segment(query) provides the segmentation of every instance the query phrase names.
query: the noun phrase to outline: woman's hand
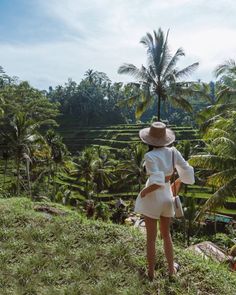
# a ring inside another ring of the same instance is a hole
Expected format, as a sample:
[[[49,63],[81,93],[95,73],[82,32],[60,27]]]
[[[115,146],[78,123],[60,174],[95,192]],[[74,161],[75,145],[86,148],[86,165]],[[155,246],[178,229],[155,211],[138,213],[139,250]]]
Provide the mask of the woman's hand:
[[[140,195],[142,198],[146,196],[148,194],[161,187],[159,186],[161,185],[153,184],[149,185],[151,186],[146,187],[143,189],[142,190],[140,193]]]

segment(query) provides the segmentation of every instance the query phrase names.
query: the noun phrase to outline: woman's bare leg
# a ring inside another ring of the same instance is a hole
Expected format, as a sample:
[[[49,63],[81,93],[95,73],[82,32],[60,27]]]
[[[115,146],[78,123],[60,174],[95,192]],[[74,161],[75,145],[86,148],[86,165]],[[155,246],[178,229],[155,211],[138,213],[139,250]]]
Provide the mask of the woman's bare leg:
[[[155,245],[157,233],[157,220],[146,216],[144,216],[145,224],[146,228],[147,246],[146,244],[147,253],[148,271],[149,278],[152,279],[154,278],[155,260]]]
[[[172,275],[174,274],[174,264],[173,249],[173,245],[171,236],[170,231],[170,226],[171,218],[161,216],[160,219],[160,229],[161,235],[163,239],[164,245],[164,250],[168,265],[169,274]]]

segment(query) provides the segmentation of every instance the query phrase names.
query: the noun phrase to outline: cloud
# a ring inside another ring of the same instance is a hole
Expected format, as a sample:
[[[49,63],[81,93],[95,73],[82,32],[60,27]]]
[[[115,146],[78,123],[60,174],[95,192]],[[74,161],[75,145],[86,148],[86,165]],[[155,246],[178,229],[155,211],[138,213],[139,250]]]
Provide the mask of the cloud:
[[[50,85],[54,86],[66,81],[69,76],[79,82],[85,71],[90,68],[105,72],[114,81],[129,81],[130,77],[118,75],[117,70],[120,65],[125,62],[133,63],[138,66],[146,62],[145,48],[139,42],[141,37],[145,34],[162,27],[165,32],[170,28],[169,43],[173,53],[178,47],[183,47],[187,56],[180,61],[180,67],[188,65],[196,61],[200,61],[200,67],[192,77],[192,79],[200,78],[207,81],[213,78],[212,71],[216,65],[229,58],[234,58],[236,50],[235,37],[235,19],[234,14],[236,7],[233,0],[215,1],[166,0],[158,1],[152,0],[148,1],[140,0],[118,0],[114,1],[106,0],[66,0],[55,1],[37,0],[35,8],[44,16],[44,22],[48,18],[53,20],[49,26],[53,25],[63,29],[58,31],[53,40],[28,42],[17,42],[0,43],[0,53],[3,63],[1,64],[9,74],[16,74],[22,79],[30,80],[35,87],[46,88]]]

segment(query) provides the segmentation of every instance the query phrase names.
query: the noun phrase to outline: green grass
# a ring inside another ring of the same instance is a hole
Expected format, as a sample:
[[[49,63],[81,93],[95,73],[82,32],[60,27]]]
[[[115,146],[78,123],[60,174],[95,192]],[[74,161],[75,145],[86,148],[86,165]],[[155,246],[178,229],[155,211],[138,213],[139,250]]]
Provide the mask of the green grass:
[[[165,294],[172,295],[204,294],[213,295],[224,294],[231,295],[235,294],[236,276],[227,270],[225,266],[209,261],[204,261],[202,258],[175,246],[176,259],[181,265],[178,279],[174,282],[169,282],[166,271],[166,266],[160,241],[157,242],[157,256],[158,266],[154,283],[150,283],[139,276],[139,270],[146,266],[145,253],[145,237],[137,229],[98,221],[88,220],[76,212],[59,205],[53,205],[68,212],[66,216],[48,218],[48,215],[33,211],[34,203],[25,198],[0,199],[0,244],[1,248],[0,255],[1,270],[0,275],[0,295],[25,295],[29,294],[48,295],[123,295]]]

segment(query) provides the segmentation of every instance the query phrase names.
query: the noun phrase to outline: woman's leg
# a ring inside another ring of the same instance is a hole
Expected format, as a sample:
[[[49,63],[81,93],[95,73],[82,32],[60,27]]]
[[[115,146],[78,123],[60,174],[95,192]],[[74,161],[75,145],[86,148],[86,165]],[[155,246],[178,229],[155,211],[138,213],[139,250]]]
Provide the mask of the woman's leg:
[[[155,261],[155,245],[157,233],[157,220],[146,216],[144,216],[145,224],[146,227],[147,243],[146,247],[147,251],[148,272],[149,278],[151,279],[153,279],[154,275]]]
[[[161,216],[160,219],[160,229],[161,235],[163,239],[164,245],[164,250],[168,265],[169,274],[172,275],[174,274],[174,262],[173,251],[173,247],[172,240],[170,232],[170,226],[171,218]]]

